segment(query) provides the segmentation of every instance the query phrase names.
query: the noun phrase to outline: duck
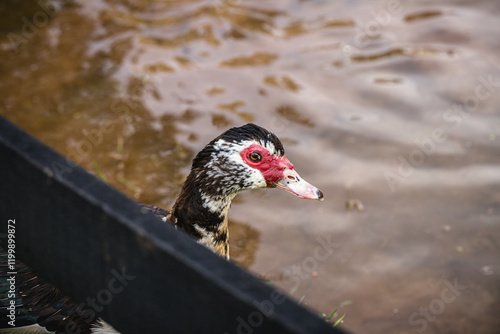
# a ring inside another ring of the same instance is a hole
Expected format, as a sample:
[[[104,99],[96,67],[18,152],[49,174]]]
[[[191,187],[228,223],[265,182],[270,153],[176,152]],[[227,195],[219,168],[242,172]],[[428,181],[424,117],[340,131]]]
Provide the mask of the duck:
[[[260,188],[275,188],[283,190],[300,198],[323,201],[324,197],[320,190],[306,181],[298,174],[293,165],[286,157],[283,145],[275,134],[256,124],[250,123],[229,129],[208,143],[193,159],[191,169],[173,206],[170,211],[152,205],[140,204],[141,210],[145,213],[149,212],[183,232],[188,234],[197,242],[229,261],[229,238],[228,215],[231,202],[237,194],[243,191]],[[45,281],[26,265],[18,262],[18,275],[16,279],[17,297],[16,304],[16,329],[8,325],[6,300],[0,300],[0,312],[1,316],[0,333],[56,333],[65,333],[69,322],[75,327],[73,332],[84,334],[119,334],[113,327],[101,319],[85,314],[85,310],[79,309],[79,303],[72,300],[50,283]],[[7,256],[5,250],[0,251],[0,291],[8,291],[7,272]]]

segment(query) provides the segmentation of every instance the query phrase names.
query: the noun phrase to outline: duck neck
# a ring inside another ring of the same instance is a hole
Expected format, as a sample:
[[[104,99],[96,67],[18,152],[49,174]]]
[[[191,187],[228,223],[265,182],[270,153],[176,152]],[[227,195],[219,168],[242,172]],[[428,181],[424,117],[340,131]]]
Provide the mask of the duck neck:
[[[209,248],[219,255],[229,259],[229,240],[228,221],[227,217],[231,202],[236,193],[227,195],[202,191],[203,187],[197,186],[196,182],[192,178],[188,177],[174,206],[169,220],[173,222],[179,229],[184,231],[192,236],[200,243]]]

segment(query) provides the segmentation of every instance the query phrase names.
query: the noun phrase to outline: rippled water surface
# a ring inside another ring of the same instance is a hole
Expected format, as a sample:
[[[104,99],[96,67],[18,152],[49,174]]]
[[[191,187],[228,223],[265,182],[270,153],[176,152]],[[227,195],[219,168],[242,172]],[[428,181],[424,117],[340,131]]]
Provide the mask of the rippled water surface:
[[[188,171],[194,154],[225,129],[253,121],[275,132],[283,141],[289,158],[303,177],[323,190],[326,198],[322,203],[297,199],[277,190],[245,192],[237,197],[231,211],[231,251],[233,260],[271,281],[320,313],[329,313],[336,307],[346,315],[342,327],[356,333],[499,333],[500,315],[500,1],[381,1],[311,0],[155,1],[127,0],[50,2],[44,8],[36,1],[2,1],[0,53],[0,114],[137,200],[170,208]]]

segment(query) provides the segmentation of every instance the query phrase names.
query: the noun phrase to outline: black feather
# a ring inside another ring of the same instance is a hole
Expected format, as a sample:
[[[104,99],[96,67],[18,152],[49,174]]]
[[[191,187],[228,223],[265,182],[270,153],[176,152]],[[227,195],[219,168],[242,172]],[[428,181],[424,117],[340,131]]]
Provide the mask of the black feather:
[[[94,311],[87,308],[83,310],[80,304],[73,301],[54,286],[40,278],[33,270],[20,261],[16,261],[16,272],[17,270],[15,289],[17,307],[16,308],[16,327],[29,326],[29,325],[38,324],[43,327],[58,334],[67,333],[66,329],[70,328],[73,330],[77,328],[81,334],[90,334],[92,325],[97,321]],[[0,267],[2,270],[0,276],[0,296],[7,296],[7,292],[9,288],[7,270],[7,252],[0,247]],[[0,298],[0,328],[13,328],[7,322],[9,321],[7,308],[9,299]]]

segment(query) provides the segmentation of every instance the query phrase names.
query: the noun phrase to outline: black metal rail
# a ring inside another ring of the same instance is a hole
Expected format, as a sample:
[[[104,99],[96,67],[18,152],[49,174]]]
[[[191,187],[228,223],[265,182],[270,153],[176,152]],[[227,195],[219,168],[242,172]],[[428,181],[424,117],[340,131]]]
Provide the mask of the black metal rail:
[[[149,213],[143,213],[136,203],[43,144],[0,116],[0,220],[3,248],[7,247],[6,231],[9,220],[15,220],[15,248],[17,260],[21,260],[74,299],[85,304],[122,333],[301,333],[339,333],[341,332],[237,266],[222,259]]]

